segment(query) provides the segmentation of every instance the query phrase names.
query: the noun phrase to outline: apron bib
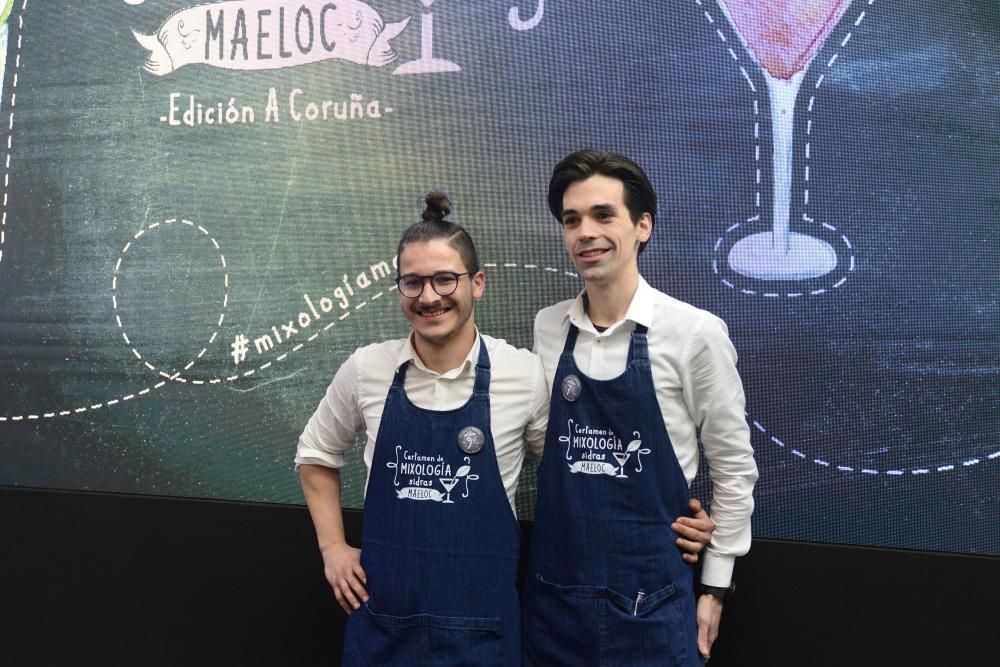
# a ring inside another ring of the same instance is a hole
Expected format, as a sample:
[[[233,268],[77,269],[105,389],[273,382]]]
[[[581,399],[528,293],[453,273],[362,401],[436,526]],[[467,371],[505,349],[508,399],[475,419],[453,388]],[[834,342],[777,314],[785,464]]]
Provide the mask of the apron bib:
[[[688,512],[688,486],[670,441],[656,397],[648,355],[646,327],[637,325],[631,337],[626,370],[615,379],[600,381],[587,377],[578,369],[573,355],[579,329],[571,325],[555,375],[544,454],[538,471],[538,495],[528,575],[524,591],[525,664],[541,667],[603,665],[618,667],[660,665],[692,667],[703,665],[698,651],[692,568],[682,560],[670,523]]]
[[[389,389],[373,455],[364,509],[361,563],[367,575],[369,601],[349,616],[347,623],[343,665],[350,667],[456,667],[463,666],[514,667],[521,664],[521,623],[516,586],[520,533],[501,480],[490,425],[490,363],[485,341],[481,339],[473,395],[464,406],[448,411],[424,410],[410,402],[403,387],[409,361],[398,368]]]

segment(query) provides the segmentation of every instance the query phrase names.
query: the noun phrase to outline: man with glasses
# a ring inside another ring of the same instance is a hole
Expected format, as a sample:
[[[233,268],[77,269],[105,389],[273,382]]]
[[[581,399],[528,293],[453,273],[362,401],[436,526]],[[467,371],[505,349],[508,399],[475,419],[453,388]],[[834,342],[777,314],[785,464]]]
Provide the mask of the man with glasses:
[[[514,495],[526,448],[539,454],[544,440],[548,409],[548,393],[542,365],[536,356],[478,332],[474,322],[474,303],[483,296],[486,280],[471,239],[464,229],[445,219],[451,205],[441,193],[427,195],[424,222],[409,226],[398,243],[399,303],[412,328],[409,337],[361,347],[342,365],[299,440],[296,462],[324,561],[325,574],[341,607],[350,615],[345,638],[344,665],[519,665],[521,660],[521,620],[517,589],[519,531],[514,511]],[[368,471],[361,550],[350,547],[345,540],[341,512],[339,470],[357,432],[366,431],[364,459]],[[678,528],[695,554],[708,539],[705,523],[686,518]]]

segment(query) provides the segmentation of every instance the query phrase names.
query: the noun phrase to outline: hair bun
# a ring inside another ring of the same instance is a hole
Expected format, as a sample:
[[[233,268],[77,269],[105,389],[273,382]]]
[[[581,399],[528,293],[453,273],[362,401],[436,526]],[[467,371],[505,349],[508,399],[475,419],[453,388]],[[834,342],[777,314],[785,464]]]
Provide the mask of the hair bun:
[[[441,191],[431,191],[424,196],[425,208],[421,215],[421,219],[426,222],[441,221],[451,213],[452,205],[447,195]]]

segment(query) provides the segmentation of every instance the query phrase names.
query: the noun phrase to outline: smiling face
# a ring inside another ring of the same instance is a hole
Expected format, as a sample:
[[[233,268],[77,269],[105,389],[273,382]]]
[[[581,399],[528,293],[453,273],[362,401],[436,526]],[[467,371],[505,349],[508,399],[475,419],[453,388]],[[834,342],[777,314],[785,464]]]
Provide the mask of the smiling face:
[[[450,345],[462,346],[464,353],[474,340],[475,332],[473,314],[474,302],[482,297],[485,287],[485,274],[480,271],[470,276],[460,276],[455,292],[446,296],[438,295],[432,287],[429,280],[425,281],[421,294],[417,297],[399,296],[401,308],[409,321],[415,334],[414,341],[418,354],[423,350],[442,349]],[[418,242],[405,245],[399,256],[399,273],[404,276],[410,274],[429,276],[441,271],[448,271],[460,274],[468,271],[459,253],[443,239],[436,239],[425,243]]]
[[[581,276],[588,285],[609,286],[620,280],[633,280],[638,274],[637,259],[639,244],[648,240],[652,229],[652,217],[644,212],[637,221],[632,219],[624,200],[624,186],[621,180],[597,174],[567,186],[563,196],[562,221],[565,246]]]

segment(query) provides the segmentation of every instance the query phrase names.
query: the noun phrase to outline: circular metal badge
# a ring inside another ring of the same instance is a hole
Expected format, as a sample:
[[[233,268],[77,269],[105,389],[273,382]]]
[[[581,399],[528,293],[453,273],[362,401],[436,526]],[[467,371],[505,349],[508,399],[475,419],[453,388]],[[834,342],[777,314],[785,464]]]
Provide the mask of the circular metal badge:
[[[485,437],[483,433],[479,428],[473,426],[469,426],[462,429],[458,436],[458,445],[461,450],[468,454],[474,454],[480,451],[483,447],[485,443]]]
[[[582,390],[582,385],[580,379],[576,376],[571,374],[564,377],[561,386],[561,393],[566,400],[572,402],[578,399]]]

